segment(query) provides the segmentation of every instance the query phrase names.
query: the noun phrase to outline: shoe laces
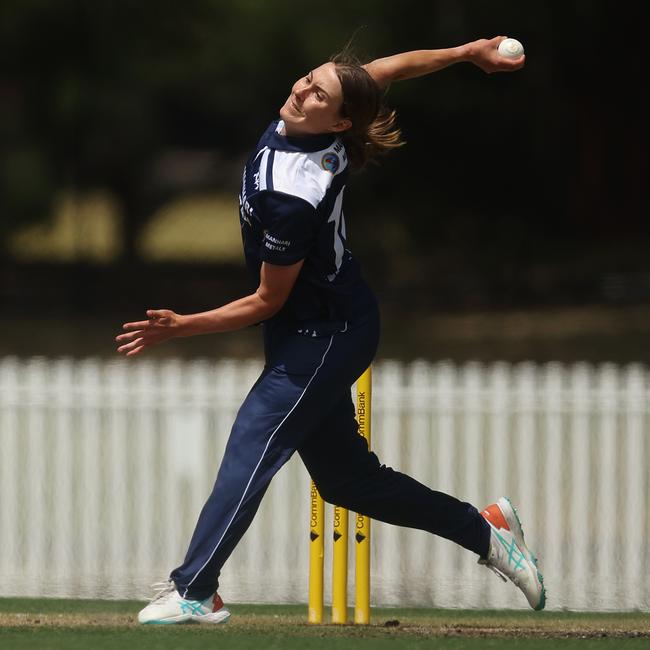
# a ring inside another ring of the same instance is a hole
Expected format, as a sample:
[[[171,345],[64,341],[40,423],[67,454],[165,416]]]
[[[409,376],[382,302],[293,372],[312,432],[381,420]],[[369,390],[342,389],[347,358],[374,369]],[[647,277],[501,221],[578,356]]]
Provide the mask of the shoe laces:
[[[165,581],[157,582],[152,584],[151,588],[156,592],[150,601],[152,603],[163,599],[167,597],[171,594],[176,591],[176,587],[172,580],[167,580]]]
[[[488,560],[480,558],[478,563],[485,566],[497,575],[502,581],[507,582],[507,578],[492,564]]]
[[[503,582],[508,582],[508,578],[492,564],[489,560],[480,558],[478,563],[485,566],[498,576]],[[519,587],[520,585],[519,573],[515,573],[514,575],[509,578],[515,585]]]

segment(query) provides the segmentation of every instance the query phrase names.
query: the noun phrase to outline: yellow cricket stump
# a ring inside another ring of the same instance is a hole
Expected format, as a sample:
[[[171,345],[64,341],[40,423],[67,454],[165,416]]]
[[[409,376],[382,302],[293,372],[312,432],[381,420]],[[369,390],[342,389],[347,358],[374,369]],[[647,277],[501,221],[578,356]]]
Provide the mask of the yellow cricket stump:
[[[309,579],[308,623],[317,624],[322,623],[323,617],[323,585],[324,539],[324,503],[313,481],[311,481],[310,532]]]
[[[324,544],[324,504],[313,481],[311,487],[310,546],[309,602],[308,622],[317,624],[323,621],[323,588]],[[335,505],[333,529],[332,590],[332,624],[347,624],[348,525],[349,512],[344,508]],[[370,624],[370,518],[357,514],[355,521],[355,604],[354,623],[359,624]],[[370,448],[371,432],[372,369],[369,367],[357,381],[357,418],[359,426],[359,433],[365,437]]]
[[[348,510],[335,505],[334,510],[333,535],[332,586],[332,624],[347,624],[347,590],[348,536]]]
[[[369,517],[358,514],[356,518],[355,533],[355,607],[354,620],[355,624],[369,624],[370,620],[370,556],[371,522]],[[357,381],[357,418],[359,426],[359,433],[367,439],[369,449],[371,442],[371,429],[372,371],[369,367]]]

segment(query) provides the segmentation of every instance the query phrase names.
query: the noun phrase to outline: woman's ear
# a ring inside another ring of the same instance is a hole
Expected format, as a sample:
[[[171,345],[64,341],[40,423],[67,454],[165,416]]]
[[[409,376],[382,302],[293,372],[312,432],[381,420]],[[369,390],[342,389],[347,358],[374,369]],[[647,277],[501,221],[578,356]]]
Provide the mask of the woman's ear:
[[[348,130],[352,127],[352,121],[348,118],[343,118],[337,122],[329,129],[333,132],[340,132]]]

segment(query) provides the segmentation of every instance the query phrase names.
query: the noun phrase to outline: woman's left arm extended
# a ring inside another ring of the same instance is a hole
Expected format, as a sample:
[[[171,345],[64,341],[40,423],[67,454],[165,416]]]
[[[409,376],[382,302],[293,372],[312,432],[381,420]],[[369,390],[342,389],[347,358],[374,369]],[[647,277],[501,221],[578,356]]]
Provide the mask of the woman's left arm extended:
[[[260,284],[255,293],[210,311],[186,315],[178,314],[168,309],[146,310],[147,320],[135,322],[125,323],[122,328],[127,331],[117,336],[116,340],[120,345],[116,350],[126,356],[135,356],[147,348],[154,346],[176,337],[187,337],[202,334],[226,332],[241,329],[268,319],[278,312],[283,306],[288,298],[304,262],[300,261],[291,265],[283,266],[263,263],[260,276]]]
[[[381,87],[387,87],[391,82],[414,78],[436,72],[456,63],[465,62],[473,63],[487,73],[506,71],[514,71],[520,69],[525,64],[525,55],[513,60],[500,56],[497,51],[499,43],[507,37],[499,36],[492,39],[482,39],[456,47],[443,49],[429,50],[416,50],[377,59],[363,66]]]

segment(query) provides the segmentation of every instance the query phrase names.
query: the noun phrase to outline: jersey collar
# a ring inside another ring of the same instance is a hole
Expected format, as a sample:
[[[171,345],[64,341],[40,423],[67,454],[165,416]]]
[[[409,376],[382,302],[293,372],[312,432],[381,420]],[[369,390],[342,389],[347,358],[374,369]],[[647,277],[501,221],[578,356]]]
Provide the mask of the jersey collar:
[[[304,136],[290,136],[282,135],[278,132],[284,123],[280,120],[274,122],[271,129],[269,129],[268,136],[265,145],[272,149],[286,151],[310,153],[320,151],[328,148],[336,141],[336,136],[332,134],[324,134]]]

